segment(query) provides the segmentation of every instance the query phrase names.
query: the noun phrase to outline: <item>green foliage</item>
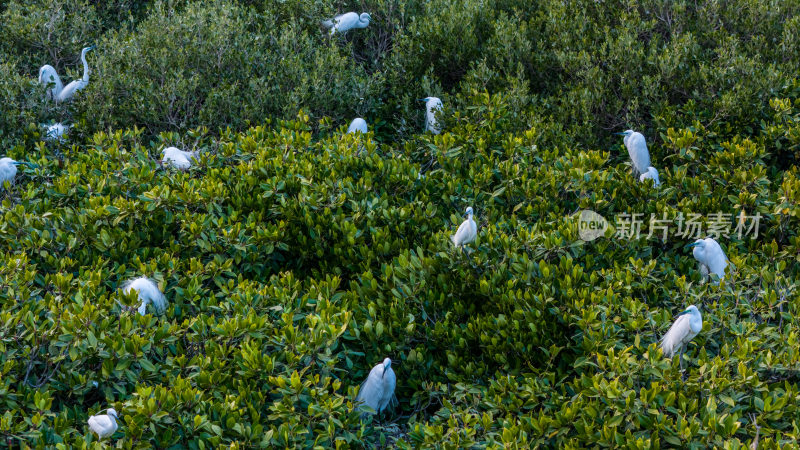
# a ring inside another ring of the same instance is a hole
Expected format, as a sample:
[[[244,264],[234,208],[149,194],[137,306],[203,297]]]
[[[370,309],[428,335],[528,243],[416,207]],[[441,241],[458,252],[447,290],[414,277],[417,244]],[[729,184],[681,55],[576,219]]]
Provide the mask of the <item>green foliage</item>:
[[[739,448],[751,444],[759,424],[761,448],[792,447],[800,436],[798,257],[800,253],[800,92],[796,2],[584,1],[454,1],[335,3],[319,0],[212,2],[76,2],[19,0],[0,6],[4,27],[0,29],[0,142],[2,153],[36,165],[21,168],[15,184],[0,193],[0,442],[8,446],[100,448],[85,424],[89,415],[114,406],[122,417],[111,445],[130,447],[474,448],[701,447]],[[673,220],[684,214],[761,214],[758,238],[730,236],[719,239],[732,263],[730,277],[719,286],[702,283],[685,237],[621,239],[612,230],[592,243],[580,240],[575,212],[589,208],[610,219],[625,212]],[[395,361],[399,408],[382,418],[362,419],[354,403],[360,381],[387,355]],[[46,102],[34,76],[44,62],[56,66],[67,82],[78,76],[77,53],[89,40],[100,45],[89,57],[92,81],[71,104]],[[677,312],[692,303],[701,307],[705,329],[688,345],[685,372],[656,347]],[[631,178],[625,149],[608,131],[643,129],[663,184],[657,189]],[[139,275],[154,278],[170,302],[165,314],[138,316],[134,296],[120,292],[124,282]],[[321,19],[352,10],[373,12],[369,28],[330,38],[318,27]],[[479,239],[462,253],[449,243],[466,205],[475,207]],[[443,97],[442,135],[421,134],[422,106],[413,100],[428,95]],[[198,164],[187,171],[168,170],[155,162],[168,144],[199,151]],[[42,143],[38,124],[55,120],[76,124],[67,143]],[[340,133],[353,116],[367,117],[371,133],[357,136]]]

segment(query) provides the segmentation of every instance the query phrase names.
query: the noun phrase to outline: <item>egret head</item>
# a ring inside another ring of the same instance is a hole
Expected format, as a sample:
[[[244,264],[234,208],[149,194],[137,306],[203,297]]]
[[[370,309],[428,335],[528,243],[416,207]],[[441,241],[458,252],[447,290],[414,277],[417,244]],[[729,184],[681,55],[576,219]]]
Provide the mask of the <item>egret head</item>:
[[[681,316],[686,314],[693,315],[691,316],[699,315],[700,313],[698,309],[695,305],[690,305],[687,309],[678,314],[677,316]]]
[[[363,12],[365,13],[360,14],[359,19],[360,21],[364,22],[369,23],[371,19],[371,17],[369,13]]]
[[[118,415],[114,408],[110,408],[108,409],[107,410],[107,415],[112,416],[116,418],[118,418]]]
[[[387,370],[391,368],[391,363],[392,363],[391,359],[387,357],[387,358],[384,359],[383,364],[384,369],[383,372],[382,377],[384,376]]]
[[[469,216],[473,215],[473,209],[472,207],[468,207],[466,210],[465,214]]]

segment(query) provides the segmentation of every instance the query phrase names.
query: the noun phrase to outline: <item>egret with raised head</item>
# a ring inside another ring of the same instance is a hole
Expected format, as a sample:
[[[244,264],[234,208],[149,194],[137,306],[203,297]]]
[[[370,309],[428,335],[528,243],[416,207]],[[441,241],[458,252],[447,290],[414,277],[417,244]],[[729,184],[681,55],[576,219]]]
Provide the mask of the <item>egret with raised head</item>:
[[[709,237],[705,239],[698,239],[687,247],[693,248],[693,255],[699,264],[699,269],[704,279],[711,273],[715,274],[721,280],[725,275],[725,271],[728,264],[728,260],[719,243],[714,239]],[[717,284],[718,280],[714,282]]]
[[[353,133],[360,132],[366,134],[368,131],[367,122],[362,118],[355,118],[350,124],[348,128],[347,133]]]
[[[106,414],[100,415],[93,415],[89,417],[88,424],[91,431],[97,434],[98,438],[101,439],[112,436],[116,431],[118,427],[116,420],[118,417],[117,412],[112,408],[106,409]]]
[[[465,213],[467,217],[460,225],[455,235],[451,236],[451,240],[456,247],[461,247],[466,244],[473,242],[477,236],[477,225],[473,218],[473,207],[468,207]]]
[[[646,173],[650,164],[650,157],[645,138],[642,134],[629,129],[623,132],[615,134],[624,136],[623,142],[626,147],[633,165],[634,174],[637,175]]]
[[[676,319],[668,331],[661,340],[660,344],[664,356],[668,357],[672,357],[675,353],[679,354],[681,368],[683,368],[682,354],[684,353],[686,345],[702,330],[703,323],[701,314],[696,306],[692,305],[685,310],[677,315]]]
[[[74,96],[77,91],[83,89],[88,85],[90,72],[86,58],[86,54],[95,48],[95,46],[90,46],[82,49],[81,54],[81,60],[83,64],[84,70],[82,78],[75,80],[64,86],[55,68],[49,65],[42,66],[39,71],[39,82],[47,86],[47,97],[58,102],[69,100]]]
[[[387,357],[383,362],[373,367],[367,378],[362,384],[358,392],[357,401],[361,403],[363,412],[362,417],[370,412],[380,413],[397,403],[394,393],[396,384],[396,376],[391,366],[392,360]],[[366,410],[362,407],[367,407],[371,410]]]

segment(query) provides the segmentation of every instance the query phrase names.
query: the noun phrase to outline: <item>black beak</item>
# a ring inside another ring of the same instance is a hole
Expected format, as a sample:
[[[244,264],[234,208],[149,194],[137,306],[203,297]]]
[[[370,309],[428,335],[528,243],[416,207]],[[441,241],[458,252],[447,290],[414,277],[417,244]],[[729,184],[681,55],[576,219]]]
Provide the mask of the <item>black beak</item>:
[[[384,365],[384,369],[382,374],[382,378],[385,376],[386,368]]]

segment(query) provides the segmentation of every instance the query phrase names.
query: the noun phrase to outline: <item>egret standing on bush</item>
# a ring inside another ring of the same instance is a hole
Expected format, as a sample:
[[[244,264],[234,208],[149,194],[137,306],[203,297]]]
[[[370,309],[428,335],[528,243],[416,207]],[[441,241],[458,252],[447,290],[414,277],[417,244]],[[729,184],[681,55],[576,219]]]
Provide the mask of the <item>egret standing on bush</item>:
[[[191,152],[183,151],[175,147],[168,147],[162,151],[162,165],[169,165],[175,168],[184,170],[189,168],[192,166],[192,162],[196,157],[195,152]]]
[[[675,321],[668,331],[663,337],[661,341],[661,346],[664,356],[668,357],[672,357],[675,353],[679,353],[679,358],[681,369],[683,365],[682,355],[685,350],[686,345],[703,329],[702,317],[697,307],[692,305],[685,310],[677,315]]]
[[[70,83],[64,87],[56,70],[51,65],[45,65],[40,68],[39,73],[39,83],[50,86],[47,90],[47,97],[60,102],[70,100],[78,90],[85,88],[88,84],[90,71],[86,59],[86,53],[94,49],[95,46],[82,48],[81,58],[84,68],[83,77]]]
[[[640,182],[644,182],[647,178],[653,180],[654,187],[659,187],[660,183],[658,171],[654,167],[650,166],[645,173],[640,174]]]
[[[623,132],[614,134],[625,136],[623,142],[627,149],[632,162],[635,175],[647,173],[650,165],[650,156],[644,136],[640,133],[632,130],[627,130]]]
[[[396,383],[396,376],[391,366],[392,360],[387,357],[383,362],[373,367],[365,381],[361,385],[356,401],[361,403],[363,407],[368,407],[373,411],[379,414],[390,406],[395,404],[397,401],[394,394]],[[363,417],[370,411],[365,411]]]
[[[473,242],[477,236],[477,225],[473,218],[473,208],[469,206],[466,210],[467,218],[461,223],[455,235],[451,236],[451,240],[456,247],[461,247],[466,244]]]
[[[128,294],[131,290],[135,290],[141,303],[138,309],[139,315],[145,315],[147,305],[152,303],[157,314],[161,314],[166,310],[167,302],[165,297],[158,287],[155,282],[145,277],[140,277],[126,283],[123,288],[123,293]]]
[[[697,240],[687,247],[693,248],[693,255],[699,264],[699,268],[704,280],[711,273],[715,273],[720,280],[725,276],[725,270],[728,264],[727,258],[719,243],[714,238],[708,238]]]
[[[428,97],[419,100],[425,102],[426,110],[426,116],[425,131],[429,131],[434,134],[438,134],[441,132],[441,128],[435,115],[442,110],[442,101],[437,97]]]
[[[350,124],[347,131],[348,134],[357,132],[358,131],[365,134],[368,132],[367,122],[362,118],[355,118]]]
[[[101,439],[111,436],[115,433],[118,427],[116,420],[118,417],[114,408],[108,408],[105,415],[93,415],[89,417],[88,424],[91,431],[97,434],[98,438]]]
[[[321,22],[324,28],[330,29],[330,34],[332,35],[336,33],[344,33],[354,28],[365,28],[369,25],[371,18],[370,14],[365,12],[359,15],[357,12],[349,12],[337,16],[332,19]]]

